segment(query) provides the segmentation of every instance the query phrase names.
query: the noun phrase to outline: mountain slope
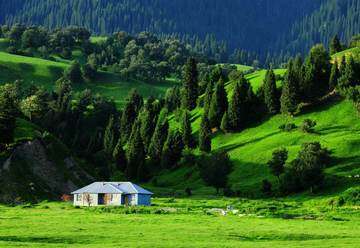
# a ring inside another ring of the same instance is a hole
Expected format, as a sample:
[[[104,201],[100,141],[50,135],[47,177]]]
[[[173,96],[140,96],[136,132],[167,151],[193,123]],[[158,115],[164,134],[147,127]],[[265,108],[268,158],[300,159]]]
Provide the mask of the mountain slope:
[[[251,0],[228,1],[208,0],[176,0],[172,1],[164,0],[151,0],[147,1],[135,0],[77,0],[73,1],[61,0],[57,1],[31,0],[24,1],[20,0],[0,4],[0,23],[6,23],[13,24],[18,22],[28,24],[40,24],[50,28],[61,27],[72,25],[77,25],[87,27],[96,33],[107,34],[122,30],[132,33],[136,33],[146,30],[159,34],[178,34],[182,36],[197,36],[203,39],[209,34],[214,34],[218,40],[225,40],[231,48],[238,47],[255,51],[262,51],[276,41],[277,36],[288,31],[292,24],[300,20],[306,15],[317,9],[323,0],[304,0],[300,1],[292,0],[261,0],[255,2]]]

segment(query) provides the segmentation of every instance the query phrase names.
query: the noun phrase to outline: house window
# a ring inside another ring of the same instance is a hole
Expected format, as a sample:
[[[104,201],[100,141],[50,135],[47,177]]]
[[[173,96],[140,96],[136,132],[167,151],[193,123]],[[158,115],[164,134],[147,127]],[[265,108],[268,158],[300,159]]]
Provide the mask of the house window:
[[[82,199],[82,195],[81,194],[77,194],[76,197],[76,201],[81,201]]]

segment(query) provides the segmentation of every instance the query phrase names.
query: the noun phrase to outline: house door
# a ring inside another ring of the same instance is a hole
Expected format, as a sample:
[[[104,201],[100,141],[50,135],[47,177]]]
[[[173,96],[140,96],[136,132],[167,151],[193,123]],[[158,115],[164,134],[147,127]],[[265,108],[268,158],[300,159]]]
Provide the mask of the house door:
[[[129,195],[122,195],[122,203],[123,205],[128,206],[130,202],[129,197],[131,196]]]
[[[104,205],[104,202],[105,194],[98,194],[98,205]]]

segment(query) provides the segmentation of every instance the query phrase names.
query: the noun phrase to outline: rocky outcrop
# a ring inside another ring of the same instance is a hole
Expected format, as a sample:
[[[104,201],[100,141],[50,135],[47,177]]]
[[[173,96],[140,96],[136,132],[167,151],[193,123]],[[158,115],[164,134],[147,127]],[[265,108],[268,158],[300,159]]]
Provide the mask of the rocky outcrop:
[[[30,201],[36,201],[44,199],[59,199],[64,194],[68,194],[79,186],[81,186],[93,180],[78,164],[74,158],[63,149],[56,149],[57,145],[55,141],[46,143],[39,139],[25,142],[16,146],[11,154],[5,162],[0,167],[0,201],[7,202]]]

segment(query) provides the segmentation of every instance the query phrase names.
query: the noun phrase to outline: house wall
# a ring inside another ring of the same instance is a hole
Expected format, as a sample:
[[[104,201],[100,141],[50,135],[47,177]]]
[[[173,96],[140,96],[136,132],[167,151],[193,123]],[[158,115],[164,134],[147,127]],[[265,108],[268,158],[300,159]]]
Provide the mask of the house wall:
[[[109,201],[107,205],[114,206],[118,206],[122,204],[121,201],[121,194],[114,194],[109,194],[109,200],[110,198],[111,199],[111,195],[112,195],[112,201],[110,200]]]
[[[97,206],[98,204],[98,195],[96,194],[74,194],[74,206]],[[80,196],[78,199],[78,195]]]
[[[137,205],[150,206],[151,204],[151,195],[139,194],[137,196]]]

